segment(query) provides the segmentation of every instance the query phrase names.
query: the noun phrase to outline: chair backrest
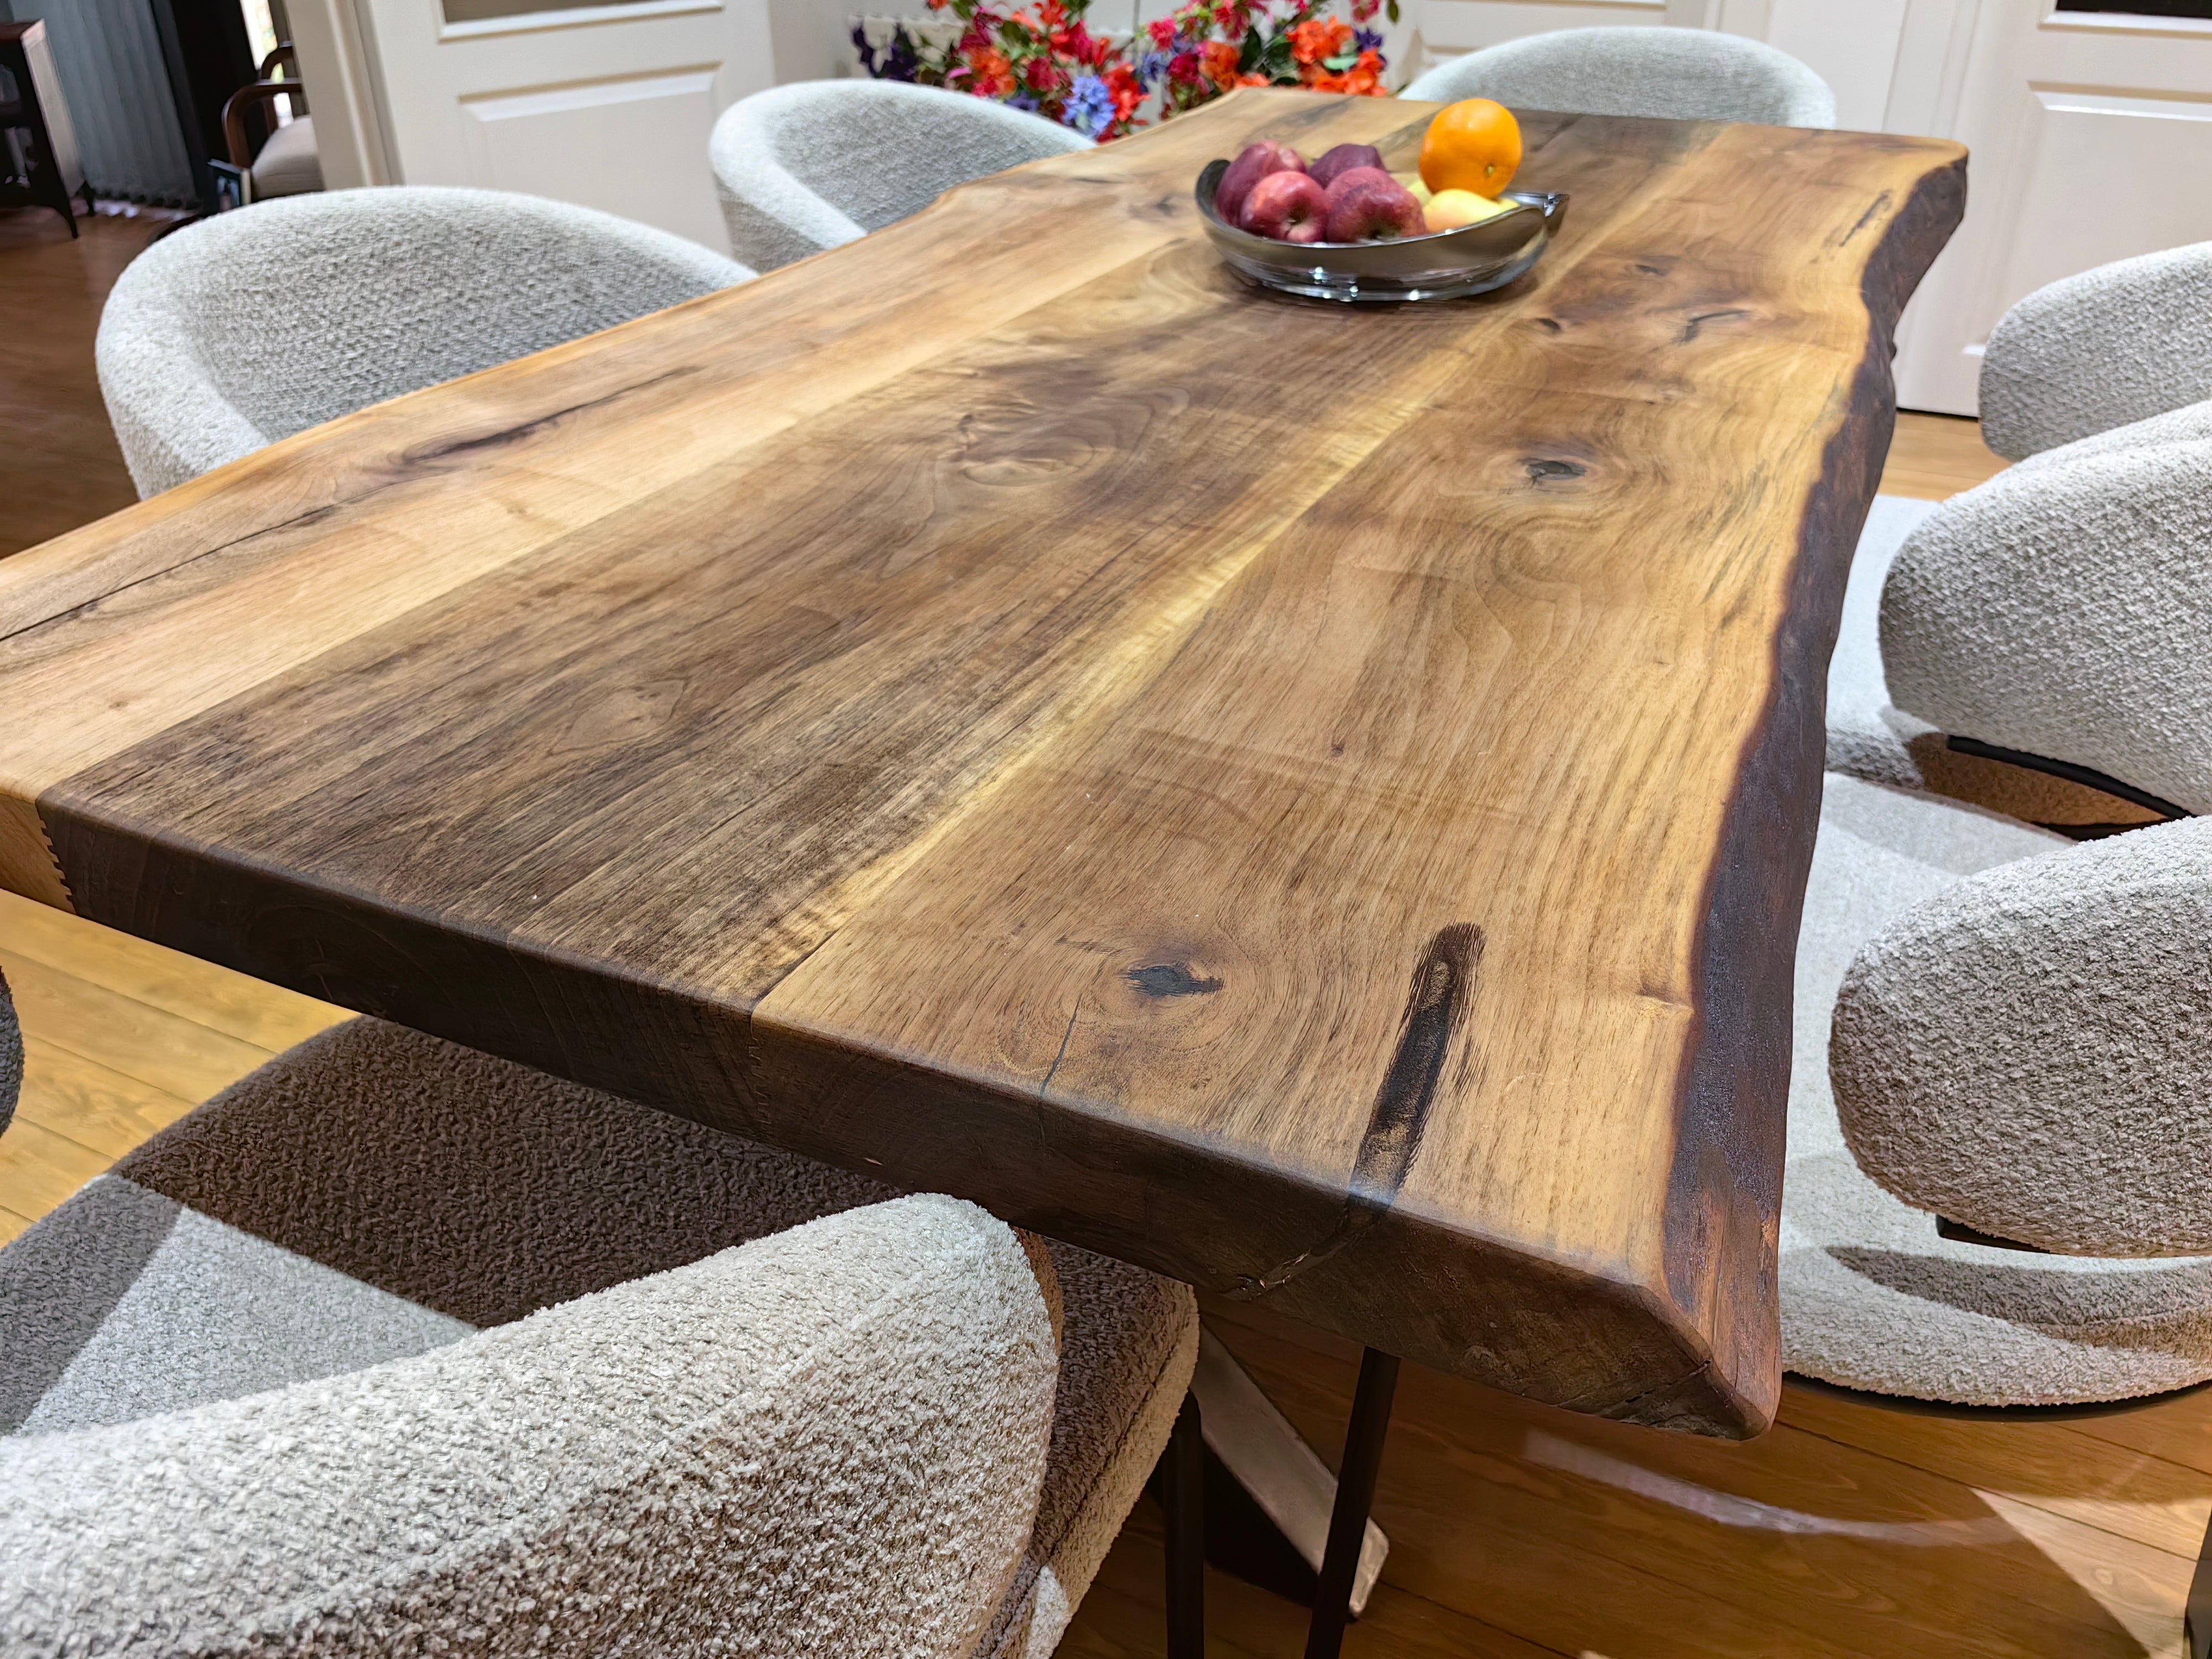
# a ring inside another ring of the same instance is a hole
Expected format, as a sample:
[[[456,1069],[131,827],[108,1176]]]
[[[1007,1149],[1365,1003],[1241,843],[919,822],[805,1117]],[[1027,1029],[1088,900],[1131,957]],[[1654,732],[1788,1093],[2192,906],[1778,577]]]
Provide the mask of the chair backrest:
[[[1995,452],[2014,460],[2212,398],[2212,242],[2200,242],[2107,264],[2046,285],[2015,303],[1997,323],[1984,349],[1979,378],[1981,435]]]
[[[988,1628],[1031,1536],[1051,1435],[1058,1362],[1049,1265],[987,1212],[946,1198],[915,1196],[850,1211],[410,1356],[315,1381],[102,1426],[0,1438],[0,1622],[11,1652],[313,1653],[825,1653],[865,1659],[968,1659]]]
[[[1836,125],[1834,97],[1827,84],[1803,63],[1764,43],[1705,29],[1633,27],[1571,29],[1521,38],[1455,58],[1417,78],[1401,95],[1435,102],[1485,96],[1515,108],[1825,128]]]
[[[0,972],[0,1131],[4,1131],[11,1121],[19,1097],[24,1065],[24,1053],[20,1026],[4,974]]]
[[[2204,573],[2212,542],[2212,405],[2174,412],[2039,458],[1946,503],[1908,538],[1891,567],[1881,604],[1881,652],[1893,705],[1945,732],[2095,770],[2193,812],[2212,811],[2212,590]]]
[[[1018,164],[1091,148],[1091,141],[1066,127],[999,103],[962,94],[898,82],[852,79],[787,84],[742,99],[725,111],[713,132],[709,151],[734,251],[758,270],[771,269],[843,243],[918,211],[956,185]]]
[[[1905,1201],[1990,1234],[2063,1254],[2118,1257],[2212,1254],[2212,821],[2194,819],[2141,829],[1974,874],[1906,913],[1857,953],[1834,1009],[1830,1072],[1844,1136],[1861,1169]]]
[[[106,302],[96,344],[100,378],[112,422],[142,495],[154,493],[291,434],[388,398],[492,366],[745,280],[744,267],[668,233],[570,204],[496,191],[389,186],[282,198],[214,217],[158,240],[125,270]]]

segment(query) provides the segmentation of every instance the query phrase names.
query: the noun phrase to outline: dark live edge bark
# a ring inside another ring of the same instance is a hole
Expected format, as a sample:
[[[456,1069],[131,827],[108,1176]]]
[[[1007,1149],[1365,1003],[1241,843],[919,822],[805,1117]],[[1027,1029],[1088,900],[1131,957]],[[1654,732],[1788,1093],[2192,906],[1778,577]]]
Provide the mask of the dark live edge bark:
[[[1666,1252],[1674,1299],[1715,1335],[1711,1362],[1685,1381],[1679,1395],[1635,1401],[1635,1421],[1674,1422],[1717,1433],[1756,1433],[1771,1424],[1781,1393],[1777,1251],[1792,1042],[1790,1013],[1796,939],[1823,793],[1826,666],[1836,640],[1852,555],[1881,477],[1894,423],[1893,333],[1903,307],[1964,216],[1966,181],[1965,157],[1921,179],[1868,264],[1861,288],[1869,321],[1866,347],[1848,392],[1849,406],[1807,500],[1790,579],[1787,617],[1774,642],[1771,698],[1747,749],[1711,869],[1697,951],[1700,969],[1697,1037],[1685,1059],[1677,1156],[1669,1178]],[[1720,1263],[1759,1263],[1759,1282],[1735,1283]],[[1727,1248],[1748,1236],[1759,1240],[1756,1249]]]

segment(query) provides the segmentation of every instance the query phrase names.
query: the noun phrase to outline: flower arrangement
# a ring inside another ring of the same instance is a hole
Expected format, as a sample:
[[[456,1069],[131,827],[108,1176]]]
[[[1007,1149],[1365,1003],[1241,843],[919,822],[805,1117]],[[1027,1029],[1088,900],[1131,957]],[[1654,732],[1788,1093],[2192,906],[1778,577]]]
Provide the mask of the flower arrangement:
[[[1386,0],[1351,0],[1351,22],[1328,14],[1329,0],[1187,0],[1170,16],[1146,26],[1152,49],[1142,60],[1145,77],[1162,86],[1164,117],[1186,111],[1237,86],[1301,85],[1311,90],[1368,95],[1384,95],[1382,35],[1370,26]],[[1397,21],[1400,0],[1387,0],[1389,19]]]
[[[924,36],[899,26],[887,46],[878,50],[856,27],[853,38],[869,75],[966,92],[1042,115],[1101,142],[1133,131],[1146,89],[1121,46],[1089,31],[1085,17],[1091,0],[1042,0],[1032,8],[1007,11],[982,0],[928,0],[933,11],[950,12],[963,27],[950,47],[934,48]]]
[[[1370,26],[1380,12],[1397,21],[1400,0],[1349,0],[1351,21],[1330,14],[1334,0],[1185,0],[1168,18],[1153,21],[1131,44],[1140,54],[1091,31],[1085,20],[1091,0],[1040,0],[1033,6],[1007,10],[992,0],[928,0],[933,11],[951,14],[960,32],[945,45],[946,32],[896,26],[888,42],[878,45],[858,26],[852,37],[869,75],[962,91],[1033,112],[1102,142],[1126,135],[1146,123],[1139,112],[1156,89],[1161,119],[1194,107],[1237,86],[1299,86],[1318,91],[1382,96],[1382,36]]]

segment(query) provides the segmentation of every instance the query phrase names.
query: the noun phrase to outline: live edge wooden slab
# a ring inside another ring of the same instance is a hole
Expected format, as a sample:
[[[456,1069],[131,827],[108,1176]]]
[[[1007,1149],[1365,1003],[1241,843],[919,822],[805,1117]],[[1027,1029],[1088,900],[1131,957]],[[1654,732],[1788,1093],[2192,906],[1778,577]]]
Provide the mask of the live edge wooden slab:
[[[906,1184],[965,1194],[1019,1222],[1467,1376],[1583,1411],[1737,1436],[1767,1425],[1778,1393],[1775,1262],[1795,933],[1820,797],[1824,677],[1850,551],[1889,438],[1892,325],[1963,209],[1963,152],[1899,137],[1529,114],[1524,180],[1574,196],[1563,234],[1530,276],[1486,300],[1375,310],[1283,301],[1242,288],[1202,241],[1189,192],[1202,162],[1267,135],[1316,152],[1358,139],[1409,166],[1427,106],[1247,92],[1136,139],[966,185],[916,218],[752,284],[319,428],[0,566],[0,878],[19,891],[258,975]]]

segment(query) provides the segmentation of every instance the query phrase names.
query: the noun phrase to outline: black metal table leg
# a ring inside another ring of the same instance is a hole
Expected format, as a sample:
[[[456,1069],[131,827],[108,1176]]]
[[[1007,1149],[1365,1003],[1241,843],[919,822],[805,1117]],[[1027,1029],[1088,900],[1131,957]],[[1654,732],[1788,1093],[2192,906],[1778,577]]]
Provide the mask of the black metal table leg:
[[[1162,1462],[1162,1493],[1165,1518],[1167,1659],[1203,1659],[1205,1650],[1204,1583],[1205,1558],[1204,1493],[1206,1452],[1199,1405],[1194,1396],[1185,1396]]]
[[[1350,1613],[1350,1600],[1386,1438],[1400,1364],[1398,1358],[1370,1347],[1364,1351],[1338,1476],[1337,1489],[1305,1650],[1305,1659],[1337,1659]]]

